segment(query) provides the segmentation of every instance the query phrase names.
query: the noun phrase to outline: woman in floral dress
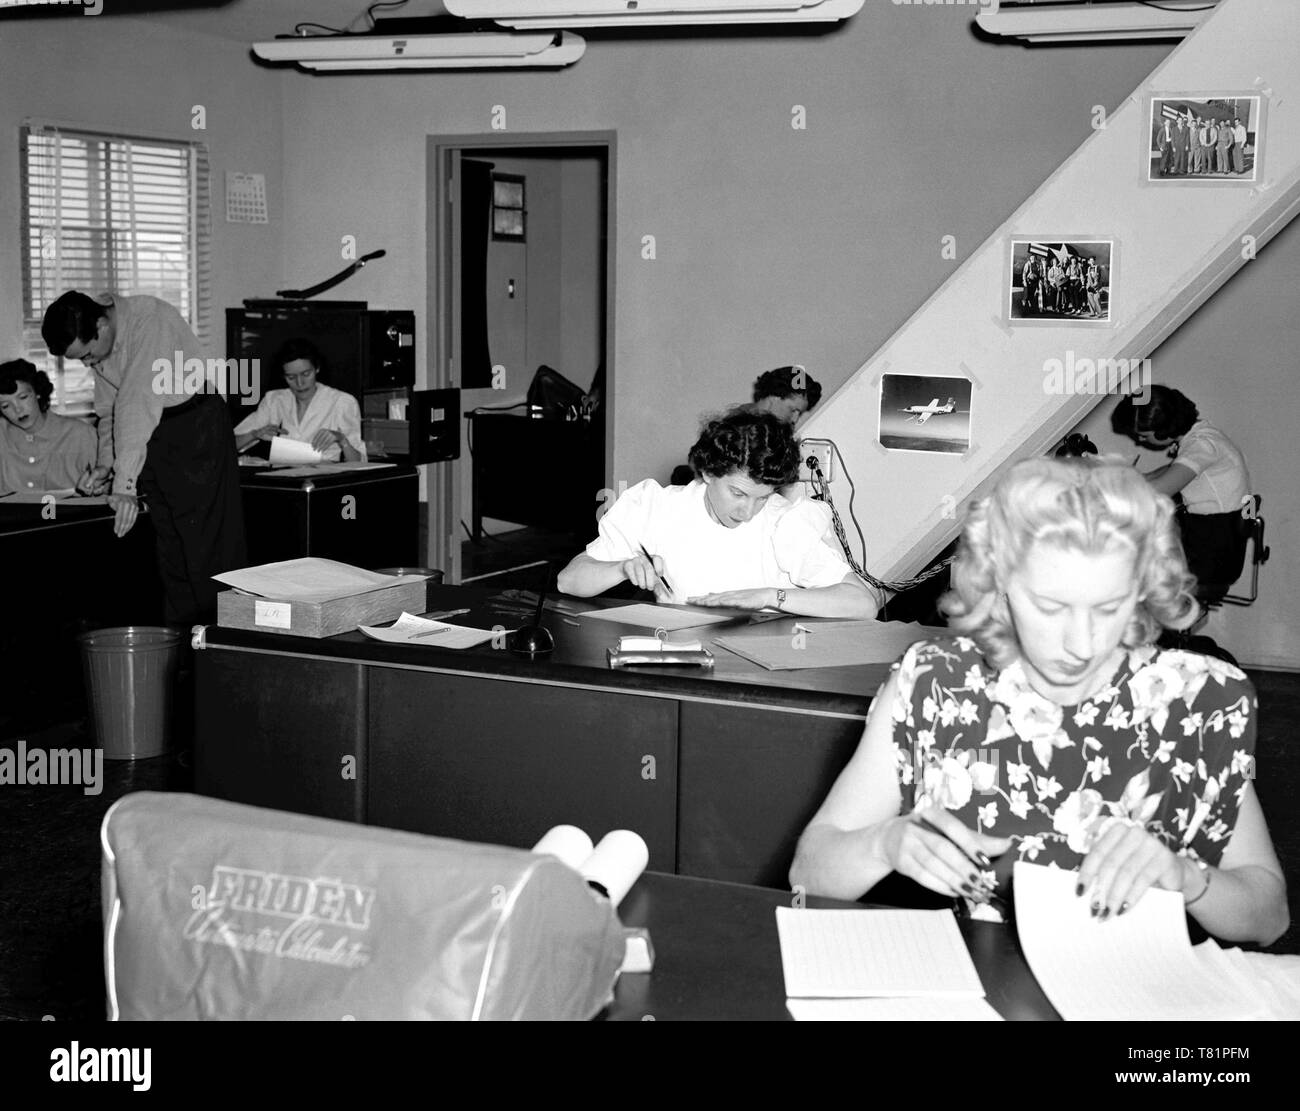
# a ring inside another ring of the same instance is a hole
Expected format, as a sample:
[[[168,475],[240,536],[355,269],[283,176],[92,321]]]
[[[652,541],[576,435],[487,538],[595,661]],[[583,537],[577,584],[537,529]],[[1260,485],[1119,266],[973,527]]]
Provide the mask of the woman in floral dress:
[[[915,643],[900,659],[872,706],[862,742],[801,839],[790,879],[810,893],[857,899],[893,870],[935,891],[983,902],[996,883],[991,857],[1018,859],[1079,870],[1077,889],[1100,920],[1125,913],[1153,886],[1182,893],[1190,915],[1219,938],[1270,943],[1289,926],[1284,881],[1253,786],[1256,699],[1250,682],[1239,670],[1211,657],[1153,646],[1161,628],[1185,628],[1198,616],[1169,501],[1131,468],[1116,462],[1034,459],[1017,464],[970,513],[944,607],[955,636]]]

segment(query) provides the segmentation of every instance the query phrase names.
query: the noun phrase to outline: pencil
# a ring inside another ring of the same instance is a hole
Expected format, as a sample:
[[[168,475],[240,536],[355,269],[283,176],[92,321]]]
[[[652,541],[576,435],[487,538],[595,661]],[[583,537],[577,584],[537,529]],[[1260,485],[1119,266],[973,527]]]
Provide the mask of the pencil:
[[[670,595],[673,591],[665,576],[660,573],[656,569],[656,576]],[[653,558],[643,544],[639,545],[642,552],[650,562],[653,569]]]

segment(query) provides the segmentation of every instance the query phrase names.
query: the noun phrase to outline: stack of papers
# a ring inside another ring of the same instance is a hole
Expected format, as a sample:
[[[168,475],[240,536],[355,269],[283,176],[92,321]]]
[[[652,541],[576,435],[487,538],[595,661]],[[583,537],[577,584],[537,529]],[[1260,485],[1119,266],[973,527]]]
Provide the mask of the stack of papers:
[[[491,640],[497,632],[449,624],[443,621],[421,618],[404,612],[392,626],[386,627],[359,626],[359,630],[364,634],[375,639],[393,643],[424,645],[441,648],[470,648]]]
[[[891,663],[903,654],[910,645],[918,640],[950,636],[952,630],[898,622],[805,619],[796,624],[794,634],[786,629],[741,629],[715,638],[713,643],[770,670],[784,670]]]
[[[722,613],[706,609],[638,603],[610,608],[587,610],[580,614],[581,618],[604,620],[656,629],[672,630],[695,627],[736,620],[736,614],[732,612]]]
[[[277,600],[295,602],[323,602],[364,593],[387,587],[425,581],[426,575],[395,576],[377,573],[335,561],[313,557],[304,557],[225,572],[212,577],[218,581],[246,593]]]
[[[789,1011],[798,1020],[999,1020],[1000,1016],[984,1001],[984,989],[951,911],[881,910],[814,910],[780,907],[776,911]]]
[[[1025,956],[1044,993],[1066,1020],[1150,1020],[1181,1021],[1280,1018],[1300,1019],[1300,957],[1274,957],[1223,950],[1211,941],[1193,949],[1187,933],[1183,898],[1179,893],[1150,888],[1127,914],[1101,921],[1091,916],[1089,898],[1075,896],[1077,873],[1017,861],[1013,879],[1018,933]]]

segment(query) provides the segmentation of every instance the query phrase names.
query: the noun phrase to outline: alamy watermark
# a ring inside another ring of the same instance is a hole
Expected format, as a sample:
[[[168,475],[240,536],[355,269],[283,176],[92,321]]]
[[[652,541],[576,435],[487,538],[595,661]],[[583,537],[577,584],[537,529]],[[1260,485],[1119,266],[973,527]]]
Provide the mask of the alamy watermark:
[[[190,397],[202,394],[219,394],[225,397],[239,396],[243,405],[254,406],[260,402],[261,372],[260,359],[228,359],[187,357],[178,349],[173,358],[160,358],[154,361],[152,368],[152,387],[155,394]]]
[[[103,789],[103,749],[62,749],[28,748],[26,741],[19,740],[16,749],[0,746],[0,786],[51,785],[68,785],[83,786],[83,794],[97,796]]]
[[[1045,394],[1057,396],[1123,394],[1132,394],[1135,404],[1144,405],[1149,401],[1152,378],[1151,359],[1145,359],[1078,357],[1073,350],[1066,350],[1064,359],[1050,358],[1043,363],[1043,388]]]

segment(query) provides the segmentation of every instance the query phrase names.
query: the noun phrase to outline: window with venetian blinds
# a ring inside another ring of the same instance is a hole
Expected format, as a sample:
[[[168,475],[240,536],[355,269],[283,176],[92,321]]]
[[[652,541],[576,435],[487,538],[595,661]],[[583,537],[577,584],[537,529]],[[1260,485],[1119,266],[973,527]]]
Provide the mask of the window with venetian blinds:
[[[210,196],[207,152],[200,144],[101,133],[32,122],[21,130],[22,216],[25,356],[50,375],[55,387],[53,407],[66,414],[87,414],[93,409],[93,372],[78,361],[53,358],[46,349],[39,331],[45,310],[64,291],[75,288],[96,296],[106,291],[156,296],[173,304],[205,343],[210,319]]]

